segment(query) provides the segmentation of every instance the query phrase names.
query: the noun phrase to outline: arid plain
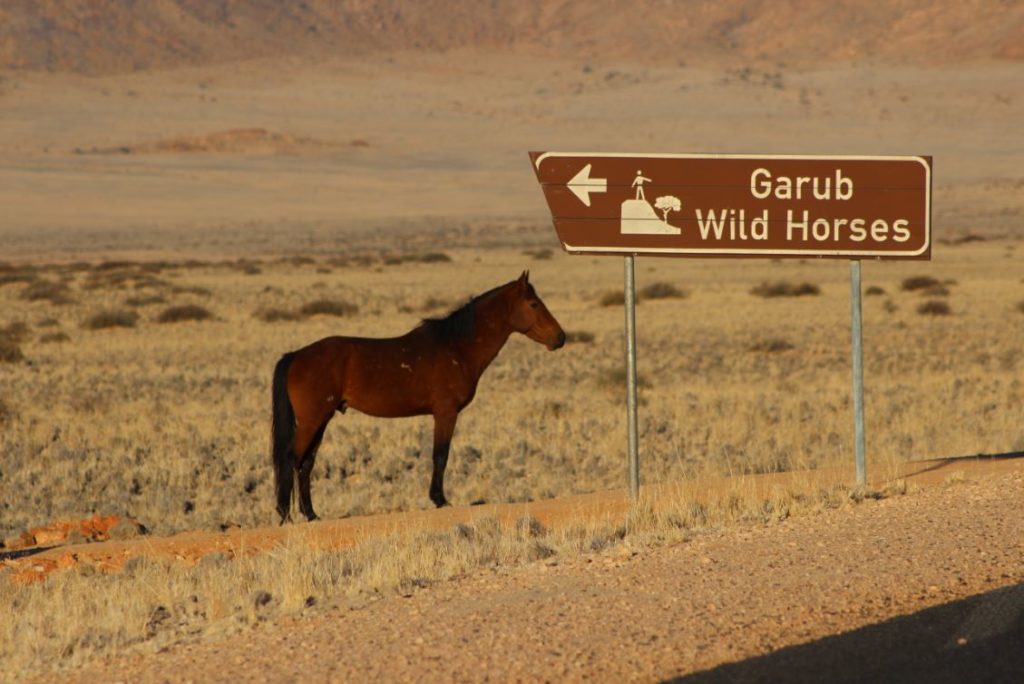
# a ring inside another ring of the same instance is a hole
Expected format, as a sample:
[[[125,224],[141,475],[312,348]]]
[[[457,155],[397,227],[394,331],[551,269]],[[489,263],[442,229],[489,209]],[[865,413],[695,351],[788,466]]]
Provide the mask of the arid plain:
[[[286,55],[87,74],[63,68],[0,71],[0,540],[56,519],[115,514],[137,519],[154,535],[274,524],[268,444],[270,373],[280,354],[330,334],[393,336],[529,269],[538,292],[571,337],[568,346],[552,354],[522,337],[513,338],[483,379],[456,432],[446,491],[455,505],[531,501],[623,487],[624,479],[622,260],[565,255],[559,248],[526,155],[528,150],[924,154],[934,157],[933,261],[864,264],[864,334],[869,472],[897,474],[906,460],[1024,452],[1022,401],[1024,158],[1017,129],[1024,116],[1021,62],[982,54],[925,60],[911,48],[882,60],[715,55],[553,54],[551,49],[497,51],[460,43],[444,50],[378,50],[356,55]],[[686,531],[770,522],[849,503],[852,474],[848,267],[842,260],[639,260],[638,326],[642,473],[644,483],[700,482],[707,478],[839,468],[831,489],[801,479],[770,501],[751,498],[701,512],[679,502],[674,527]],[[316,568],[291,594],[272,587],[272,608],[292,614],[314,593],[323,605],[353,590],[404,592],[490,562],[515,563],[613,546],[632,529],[646,541],[683,538],[636,519],[574,533],[517,529],[502,539],[477,530],[487,549],[460,550],[451,568],[436,560],[464,541],[457,528],[441,541],[420,539],[401,552],[430,566],[383,572],[369,558],[398,552],[384,544],[343,561],[288,546],[277,559],[251,562],[245,583],[219,565],[174,584],[175,566],[137,567],[119,580],[75,570],[36,586],[0,588],[0,596],[38,617],[8,624],[38,635],[32,652],[9,640],[0,655],[14,667],[35,671],[74,665],[94,657],[220,635],[265,619],[238,604],[283,566],[299,578],[305,565]],[[320,514],[327,519],[428,508],[430,419],[378,421],[351,412],[332,421],[319,456],[312,489]],[[140,598],[130,620],[85,598],[91,581]],[[202,599],[203,619],[183,618],[177,605],[193,590]],[[181,624],[174,630],[153,617],[164,604]],[[786,284],[812,294],[774,297]],[[78,617],[60,622],[59,611],[73,602]],[[156,582],[171,586],[152,595],[138,589]],[[898,481],[880,496],[908,492]]]

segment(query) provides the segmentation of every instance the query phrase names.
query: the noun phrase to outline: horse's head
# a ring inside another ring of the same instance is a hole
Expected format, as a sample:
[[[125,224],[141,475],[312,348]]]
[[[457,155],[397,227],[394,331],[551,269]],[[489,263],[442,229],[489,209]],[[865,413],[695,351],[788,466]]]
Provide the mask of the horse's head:
[[[536,293],[528,278],[528,271],[524,271],[518,280],[511,284],[512,294],[510,320],[513,330],[524,334],[531,339],[546,346],[550,350],[556,350],[565,345],[566,335],[559,324]]]

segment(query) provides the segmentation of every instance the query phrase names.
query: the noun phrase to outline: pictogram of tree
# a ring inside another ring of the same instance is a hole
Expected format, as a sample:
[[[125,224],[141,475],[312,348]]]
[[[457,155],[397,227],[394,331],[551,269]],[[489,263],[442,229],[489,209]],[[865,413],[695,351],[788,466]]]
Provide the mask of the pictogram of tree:
[[[681,211],[681,200],[674,196],[663,196],[656,198],[654,208],[661,210],[663,214],[663,219],[667,224],[667,216],[670,211]]]

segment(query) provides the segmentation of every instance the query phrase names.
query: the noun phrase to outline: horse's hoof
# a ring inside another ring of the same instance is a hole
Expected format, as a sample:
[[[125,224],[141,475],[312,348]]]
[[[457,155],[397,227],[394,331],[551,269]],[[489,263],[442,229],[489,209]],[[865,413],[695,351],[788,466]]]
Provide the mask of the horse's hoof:
[[[313,513],[306,516],[307,518],[307,522],[311,522],[315,521],[319,519],[319,516],[314,513]]]

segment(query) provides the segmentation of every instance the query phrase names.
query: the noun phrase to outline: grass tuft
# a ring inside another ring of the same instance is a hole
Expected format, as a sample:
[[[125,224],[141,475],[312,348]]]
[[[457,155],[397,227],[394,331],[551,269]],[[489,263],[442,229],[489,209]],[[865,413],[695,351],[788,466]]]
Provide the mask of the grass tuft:
[[[599,302],[602,307],[617,306],[624,305],[625,299],[624,292],[616,290],[614,291],[610,291],[601,296]]]
[[[157,323],[171,323],[187,321],[201,321],[210,319],[214,316],[210,311],[203,307],[196,305],[187,304],[187,305],[172,306],[164,310],[157,318]]]
[[[769,353],[777,353],[795,349],[795,345],[784,339],[780,338],[771,338],[759,341],[752,345],[750,349],[752,352]]]
[[[292,311],[279,308],[261,308],[253,312],[253,317],[268,323],[284,321],[295,321],[300,319],[300,315]]]
[[[327,315],[341,317],[349,316],[358,312],[358,307],[348,302],[340,300],[319,299],[310,302],[302,306],[300,310],[301,315],[307,317],[318,315]]]
[[[135,327],[139,317],[138,314],[132,311],[118,310],[106,310],[95,313],[85,320],[82,325],[83,329],[96,330],[114,328],[118,327],[131,328]]]
[[[661,282],[656,282],[642,288],[639,294],[640,298],[647,299],[685,298],[687,295],[686,291],[681,290],[671,283]]]
[[[916,308],[918,313],[923,315],[942,316],[951,315],[951,309],[947,302],[940,300],[928,300]]]
[[[569,344],[591,344],[596,340],[594,333],[587,331],[566,331],[566,342]]]
[[[913,291],[926,289],[940,284],[938,280],[930,276],[915,276],[904,279],[901,286],[904,291]]]

